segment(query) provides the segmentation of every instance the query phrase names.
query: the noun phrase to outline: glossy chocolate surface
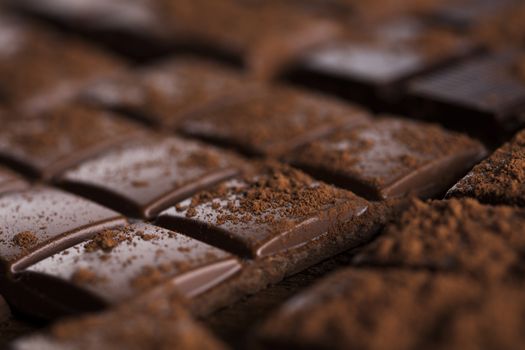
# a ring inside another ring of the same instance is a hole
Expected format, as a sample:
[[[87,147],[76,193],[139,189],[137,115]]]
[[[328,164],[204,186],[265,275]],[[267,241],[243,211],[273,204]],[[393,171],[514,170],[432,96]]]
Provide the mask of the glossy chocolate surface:
[[[14,272],[19,271],[35,262],[67,247],[73,245],[91,235],[100,229],[120,225],[127,222],[120,214],[78,197],[61,191],[45,187],[36,187],[24,191],[7,194],[0,197],[0,214],[2,218],[0,230],[0,259],[4,272]]]
[[[32,291],[37,298],[41,298],[43,303],[55,303],[74,310],[90,310],[92,305],[119,304],[130,298],[165,284],[174,285],[181,295],[190,298],[206,291],[232,276],[242,268],[239,261],[223,251],[177,233],[142,223],[136,223],[131,225],[109,230],[100,231],[91,239],[58,253],[31,266],[16,276],[20,288]],[[76,292],[85,295],[81,302],[75,296]],[[39,312],[34,310],[22,310],[26,312]]]
[[[0,131],[0,158],[6,162],[33,176],[48,179],[85,159],[138,134],[141,130],[134,124],[115,117],[111,113],[71,104],[55,108],[37,116],[25,116],[13,115],[6,113],[2,118],[2,127]]]
[[[197,195],[162,213],[156,221],[159,225],[177,230],[241,256],[256,258],[276,254],[301,245],[332,231],[344,234],[352,230],[344,225],[353,221],[367,211],[368,203],[350,192],[338,189],[315,181],[303,173],[284,166],[263,166],[260,171],[244,178],[231,180],[209,191]]]
[[[445,192],[454,181],[465,173],[486,154],[484,147],[478,142],[460,134],[449,132],[435,125],[401,119],[383,118],[371,122],[341,130],[327,137],[311,143],[291,156],[291,162],[323,180],[337,184],[367,198],[375,200],[414,195],[424,197],[438,195]]]
[[[332,132],[341,127],[361,122],[367,118],[368,113],[355,105],[347,105],[337,100],[296,90],[281,88],[261,89],[256,95],[226,105],[209,113],[205,113],[190,119],[182,124],[182,129],[186,134],[208,140],[216,143],[233,147],[245,154],[264,156],[279,156],[309,142]]]
[[[197,142],[174,137],[150,136],[121,145],[66,172],[58,180],[61,185],[67,189],[131,216],[146,218],[151,218],[169,206],[236,174],[242,162],[231,154]]]
[[[84,96],[87,100],[104,107],[123,112],[156,125],[169,128],[176,128],[180,122],[201,111],[213,108],[236,96],[248,93],[250,82],[235,71],[210,61],[196,58],[177,58],[142,70],[135,73],[100,81],[87,89]]]

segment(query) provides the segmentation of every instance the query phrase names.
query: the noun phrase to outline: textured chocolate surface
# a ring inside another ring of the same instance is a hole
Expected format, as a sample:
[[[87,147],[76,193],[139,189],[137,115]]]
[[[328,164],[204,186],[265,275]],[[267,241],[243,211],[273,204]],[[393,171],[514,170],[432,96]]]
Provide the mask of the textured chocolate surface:
[[[240,263],[229,254],[188,237],[144,223],[138,223],[118,228],[99,231],[91,239],[56,254],[29,267],[15,277],[21,289],[28,290],[33,294],[26,299],[28,305],[47,304],[55,304],[65,310],[83,311],[112,304],[120,304],[133,297],[166,283],[175,287],[182,296],[190,298],[204,292],[227,279],[239,271],[241,267]],[[32,307],[28,310],[21,310],[27,313],[40,313]],[[31,301],[31,297],[39,299]]]
[[[428,349],[461,348],[465,346],[480,347],[489,349],[510,348],[523,343],[523,319],[519,316],[523,309],[523,297],[519,288],[495,285],[487,289],[462,276],[436,275],[431,273],[391,270],[365,270],[347,269],[330,276],[318,284],[288,301],[277,313],[270,317],[258,333],[264,348],[297,348],[306,349],[319,348],[342,349],[354,348],[371,349]]]
[[[129,305],[127,304],[108,312],[90,315],[72,320],[64,321],[53,326],[49,334],[29,336],[13,344],[13,348],[18,350],[31,349],[94,349],[114,350],[124,348],[134,350],[151,348],[162,349],[201,349],[222,350],[227,348],[205,329],[192,319],[185,309],[183,305],[175,301],[169,302],[154,301]]]
[[[296,90],[284,88],[260,89],[258,94],[241,100],[230,103],[217,110],[197,116],[183,123],[181,128],[186,134],[236,148],[240,152],[252,155],[279,156],[309,142],[332,132],[341,127],[358,123],[366,120],[368,113],[355,105],[347,105],[337,100]]]
[[[147,218],[151,218],[168,207],[188,197],[236,174],[242,162],[232,155],[200,143],[174,137],[150,136],[121,145],[64,173],[58,181],[65,188],[132,216]]]
[[[33,176],[48,179],[83,160],[136,135],[142,131],[134,124],[117,118],[110,113],[73,104],[69,104],[51,109],[42,114],[31,116],[8,114],[2,116],[2,127],[0,131],[0,158],[6,162]]]
[[[470,275],[493,283],[505,279],[520,278],[523,272],[523,262],[522,256],[525,246],[523,231],[525,224],[525,210],[503,206],[494,207],[480,204],[474,200],[465,200],[435,201],[430,203],[414,202],[396,223],[388,226],[382,236],[367,247],[356,258],[356,262],[362,265],[367,265],[448,271]]]
[[[383,118],[338,131],[327,137],[315,141],[302,148],[291,157],[291,162],[324,180],[349,189],[369,199],[382,199],[413,195],[424,197],[443,194],[451,183],[471,168],[485,153],[484,147],[479,143],[462,135],[446,131],[438,126],[401,119]]]
[[[199,112],[222,104],[227,100],[246,93],[251,83],[237,72],[228,68],[206,60],[186,57],[173,59],[136,72],[98,82],[88,89],[85,94],[88,100],[104,107],[123,112],[161,127],[175,128],[186,118],[190,118]]]
[[[264,165],[255,173],[242,178],[232,180],[209,191],[198,194],[161,214],[157,221],[161,225],[177,230],[242,256],[255,257],[263,257],[304,244],[329,232],[338,232],[342,235],[346,234],[353,235],[352,223],[367,211],[368,205],[366,201],[349,192],[317,182],[299,171],[280,165]]]
[[[466,176],[462,179],[447,193],[447,197],[472,197],[486,203],[525,206],[525,131],[521,131],[508,143],[504,145],[487,159],[479,164]]]
[[[56,252],[65,247],[70,246],[84,239],[98,230],[122,224],[126,221],[122,216],[117,213],[76,196],[60,191],[44,187],[38,187],[23,191],[4,195],[0,199],[0,214],[2,218],[0,232],[0,256],[4,271],[3,273],[17,271],[40,259]]]

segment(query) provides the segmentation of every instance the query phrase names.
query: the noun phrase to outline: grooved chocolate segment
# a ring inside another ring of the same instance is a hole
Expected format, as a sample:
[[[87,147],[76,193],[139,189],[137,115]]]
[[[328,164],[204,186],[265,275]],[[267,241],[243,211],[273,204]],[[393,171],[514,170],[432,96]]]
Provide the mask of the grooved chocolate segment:
[[[352,224],[369,209],[367,202],[351,193],[315,181],[301,172],[281,165],[268,164],[261,165],[257,171],[242,178],[232,180],[218,186],[208,192],[203,192],[162,213],[157,220],[159,225],[174,229],[242,256],[261,257],[272,255],[307,243],[327,233],[340,232],[341,235],[358,233],[352,231]]]
[[[5,271],[17,271],[40,259],[48,256],[68,246],[75,244],[98,230],[123,224],[127,221],[117,213],[81,198],[54,189],[43,187],[39,187],[5,195],[0,198],[0,214],[1,218],[0,237],[0,263]]]
[[[447,30],[425,26],[422,22],[416,19],[406,18],[377,25],[363,25],[359,23],[354,30],[348,29],[349,33],[348,38],[313,48],[290,73],[290,78],[295,81],[306,84],[315,89],[323,89],[369,104],[377,108],[377,102],[392,103],[400,100],[402,83],[414,76],[428,71],[469,53],[473,47],[467,40]]]
[[[522,344],[524,321],[522,317],[525,306],[522,289],[500,285],[483,287],[466,277],[417,272],[390,270],[362,270],[348,269],[331,275],[311,288],[288,301],[283,307],[270,317],[259,332],[259,338],[266,349],[307,349],[318,348],[341,349],[454,349],[469,346],[476,348],[512,348],[517,344]]]
[[[182,129],[186,134],[213,141],[217,143],[234,147],[240,151],[251,155],[280,156],[315,139],[330,133],[341,127],[356,124],[367,119],[367,113],[358,107],[320,96],[280,87],[261,89],[257,95],[233,102],[211,112],[200,115],[186,121],[182,125]]]
[[[63,187],[131,216],[147,218],[151,218],[169,206],[232,176],[236,175],[242,164],[241,160],[228,153],[196,142],[173,137],[152,136],[123,144],[64,173],[58,180]]]
[[[87,311],[102,305],[117,304],[167,283],[174,286],[181,295],[191,298],[208,290],[232,276],[241,269],[240,263],[229,254],[188,237],[144,223],[138,223],[119,228],[100,231],[91,239],[54,255],[31,266],[16,276],[18,288],[33,294],[24,299],[26,304],[20,302],[19,307],[30,306],[24,313],[39,313],[38,304],[54,303],[64,310]]]
[[[473,197],[484,203],[516,205],[521,206],[525,206],[525,129],[514,137],[514,139],[504,145],[486,160],[474,167],[474,169],[461,180],[447,193],[447,197]]]
[[[312,142],[295,153],[290,159],[296,165],[326,181],[335,183],[369,199],[384,199],[412,194],[424,197],[441,194],[458,178],[464,174],[485,154],[485,149],[481,144],[465,136],[447,131],[435,125],[416,122],[401,119],[385,118],[338,131],[325,138]]]
[[[288,5],[282,2],[241,2],[234,0],[224,0],[219,2],[212,0],[182,0],[176,1],[167,0],[158,2],[159,16],[164,18],[169,31],[181,42],[193,45],[198,45],[225,52],[233,56],[239,57],[257,75],[263,78],[271,76],[292,58],[299,54],[305,49],[330,39],[338,35],[340,31],[340,26],[330,20],[300,11],[295,11]]]
[[[409,84],[409,94],[421,102],[422,106],[416,107],[428,117],[434,117],[457,124],[472,122],[485,125],[487,121],[509,128],[516,124],[514,112],[516,108],[525,103],[525,83],[517,76],[514,65],[519,56],[508,52],[488,55],[477,58],[470,59],[430,75],[416,79]],[[474,128],[471,124],[470,129]]]
[[[438,201],[428,203],[414,202],[398,221],[386,229],[383,235],[370,245],[356,258],[356,262],[363,264],[417,268],[457,272],[471,275],[495,283],[503,278],[517,277],[523,274],[524,262],[521,256],[525,250],[525,239],[523,235],[523,227],[525,227],[525,211],[505,206],[495,207],[482,205],[472,199],[462,200]]]
[[[108,112],[87,108],[76,105],[64,105],[35,116],[28,116],[10,115],[1,119],[2,125],[0,132],[0,158],[4,161],[16,166],[34,176],[48,179],[83,160],[138,134],[141,130],[132,123],[121,120],[113,116]]]
[[[0,23],[2,34],[0,42],[0,88],[4,99],[9,105],[25,112],[37,112],[59,103],[73,96],[82,85],[98,77],[111,74],[122,67],[120,63],[111,57],[92,48],[88,45],[60,35],[45,31],[38,27],[28,27],[8,18],[2,17]]]
[[[12,348],[20,350],[26,349],[59,350],[73,349],[86,350],[95,348],[100,349],[119,349],[140,350],[154,347],[160,349],[199,349],[222,350],[227,348],[203,327],[193,320],[178,300],[168,301],[155,300],[141,303],[128,303],[104,313],[89,315],[80,318],[64,320],[52,326],[49,334],[30,335],[16,341]]]
[[[177,58],[134,73],[101,81],[88,88],[85,95],[88,100],[108,108],[124,112],[157,125],[170,128],[177,127],[182,120],[199,112],[221,104],[225,101],[236,96],[247,93],[250,82],[234,71],[208,61],[191,58]]]
[[[20,190],[27,188],[28,184],[27,182],[23,180],[23,179],[6,168],[0,167],[0,194]]]

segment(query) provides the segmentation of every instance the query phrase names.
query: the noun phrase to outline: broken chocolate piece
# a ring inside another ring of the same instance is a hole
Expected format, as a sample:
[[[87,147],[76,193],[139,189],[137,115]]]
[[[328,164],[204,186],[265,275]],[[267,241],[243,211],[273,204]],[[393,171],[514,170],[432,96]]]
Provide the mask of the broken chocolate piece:
[[[145,218],[152,218],[161,211],[178,202],[219,182],[236,175],[242,164],[241,160],[228,153],[200,143],[174,137],[151,136],[146,138],[125,143],[64,173],[57,181],[61,186],[80,195],[91,199],[130,216]]]
[[[56,311],[51,316],[95,310],[111,304],[119,304],[123,302],[164,284],[172,285],[183,297],[192,298],[216,286],[238,272],[241,268],[239,261],[227,253],[183,235],[147,224],[137,223],[131,225],[99,231],[89,240],[55,254],[27,268],[14,276],[16,281],[10,288],[17,291],[17,308],[23,313],[42,317],[49,316],[49,308],[55,307]],[[37,305],[45,305],[44,310]]]
[[[241,256],[255,258],[270,256],[305,244],[326,234],[357,235],[356,229],[358,218],[368,210],[368,202],[350,192],[338,189],[316,181],[299,171],[285,166],[274,164],[266,164],[258,167],[254,174],[228,181],[207,192],[203,192],[162,213],[157,220],[158,224],[181,232]]]
[[[9,115],[1,118],[2,126],[0,130],[0,159],[5,162],[35,177],[49,179],[70,167],[112,146],[120,143],[140,133],[141,129],[133,123],[123,120],[111,115],[111,113],[72,104],[62,106],[49,110],[42,114],[29,116]]]
[[[510,141],[497,150],[490,157],[474,167],[474,169],[461,180],[447,193],[447,197],[470,197],[475,198],[483,203],[515,205],[525,207],[525,129],[519,133]]]
[[[85,96],[87,100],[98,105],[127,114],[144,121],[165,128],[176,128],[181,121],[198,113],[224,103],[230,99],[247,93],[250,88],[248,80],[242,78],[241,74],[220,65],[204,60],[196,58],[176,58],[134,73],[99,81],[87,89]]]
[[[185,121],[182,125],[182,131],[191,136],[197,137],[223,145],[234,147],[239,151],[248,155],[267,156],[281,156],[294,149],[332,132],[342,127],[356,124],[365,121],[368,116],[367,112],[356,106],[343,103],[326,97],[280,87],[272,89],[268,88],[260,90],[258,94],[228,104],[209,113],[205,113]]]
[[[478,279],[498,284],[504,279],[521,278],[525,261],[521,257],[525,249],[525,240],[522,233],[525,226],[525,210],[502,206],[495,207],[481,204],[471,199],[438,201],[427,203],[415,201],[397,222],[387,227],[381,236],[356,257],[356,263],[365,265],[448,271],[472,276]]]
[[[338,131],[324,138],[315,141],[302,148],[290,157],[292,163],[319,178],[350,190],[369,199],[376,200],[413,195],[424,197],[430,197],[444,193],[448,187],[464,174],[485,155],[486,151],[481,144],[465,136],[447,131],[435,125],[401,119],[383,118]]]

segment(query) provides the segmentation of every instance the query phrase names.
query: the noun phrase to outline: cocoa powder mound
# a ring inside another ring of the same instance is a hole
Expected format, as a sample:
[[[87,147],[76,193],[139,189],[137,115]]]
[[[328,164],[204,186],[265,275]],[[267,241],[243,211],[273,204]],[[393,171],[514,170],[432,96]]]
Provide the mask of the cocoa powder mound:
[[[472,171],[465,177],[461,180],[448,192],[447,197],[472,197],[477,199],[482,202],[492,204],[503,204],[521,206],[525,206],[525,129],[516,135],[510,142],[504,145],[486,160],[474,167]]]
[[[523,275],[524,261],[521,257],[525,249],[525,239],[522,233],[525,226],[525,210],[502,206],[498,207],[483,205],[472,199],[436,201],[426,203],[416,200],[397,222],[387,227],[381,236],[356,257],[355,262],[360,265],[384,266],[448,271],[467,275],[490,282],[511,279]]]
[[[119,244],[125,240],[129,240],[130,239],[123,230],[104,230],[96,235],[85,245],[84,249],[88,252],[94,252],[98,250],[101,250],[105,252],[109,252]]]

